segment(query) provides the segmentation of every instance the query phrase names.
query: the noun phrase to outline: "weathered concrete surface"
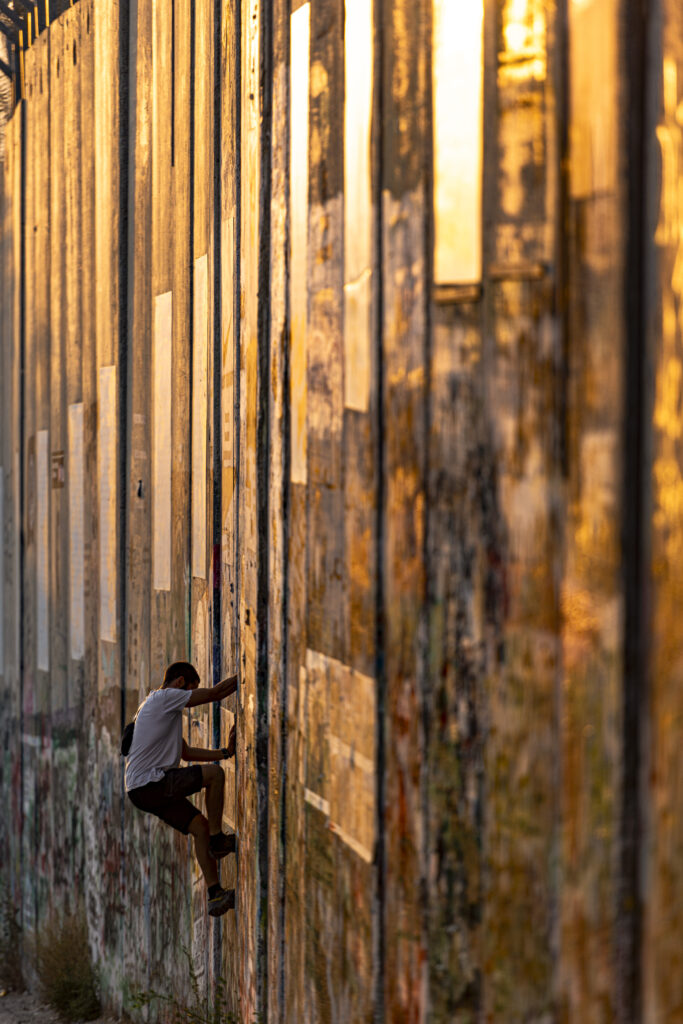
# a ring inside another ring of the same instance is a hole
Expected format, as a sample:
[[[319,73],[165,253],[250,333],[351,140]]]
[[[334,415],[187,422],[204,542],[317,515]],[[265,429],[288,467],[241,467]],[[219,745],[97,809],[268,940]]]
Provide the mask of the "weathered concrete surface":
[[[683,21],[673,2],[648,15],[650,64],[639,78],[632,0],[570,4],[523,0],[484,3],[483,136],[480,281],[434,281],[435,240],[458,225],[434,223],[432,2],[320,0],[110,4],[79,0],[26,53],[26,97],[7,125],[7,156],[0,168],[2,623],[2,793],[9,811],[0,839],[1,875],[29,940],[50,912],[83,901],[107,1006],[130,1010],[135,988],[161,990],[188,1006],[195,988],[204,1004],[221,991],[240,1021],[298,1022],[681,1021],[680,721],[679,630],[681,427],[680,173]],[[237,720],[237,761],[228,768],[225,825],[240,833],[239,857],[221,865],[223,882],[238,888],[238,913],[211,923],[189,842],[136,811],[123,799],[119,729],[173,658],[193,658],[205,682],[237,670],[240,691],[230,707],[187,715],[187,734],[200,743],[224,742]],[[454,116],[472,97],[453,97]]]
[[[646,226],[651,261],[646,298],[648,319],[648,371],[654,375],[653,394],[646,394],[646,411],[651,411],[651,425],[645,420],[652,461],[646,464],[652,528],[646,579],[650,601],[648,628],[651,656],[647,667],[649,688],[642,696],[640,710],[646,724],[642,777],[642,821],[645,838],[642,857],[644,916],[643,1012],[645,1020],[683,1020],[683,982],[680,969],[682,950],[677,938],[683,925],[683,834],[678,795],[683,768],[681,746],[676,738],[683,722],[682,651],[679,624],[683,597],[677,569],[683,548],[680,502],[683,467],[681,445],[682,430],[681,383],[683,331],[683,285],[681,256],[683,251],[683,212],[680,189],[681,176],[683,76],[683,18],[678,5],[667,2],[661,6],[661,21],[655,22],[661,41],[658,58],[649,71],[650,100],[646,127],[648,169],[659,166],[661,190],[649,198]]]

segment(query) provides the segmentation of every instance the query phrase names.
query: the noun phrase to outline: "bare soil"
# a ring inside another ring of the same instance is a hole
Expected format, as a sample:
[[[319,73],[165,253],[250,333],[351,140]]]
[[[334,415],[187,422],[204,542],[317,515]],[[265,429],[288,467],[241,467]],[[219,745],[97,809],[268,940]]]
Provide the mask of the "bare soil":
[[[0,1024],[55,1024],[63,1024],[62,1018],[52,1009],[46,1006],[34,995],[28,992],[19,993],[15,992],[7,992],[0,988]],[[121,1024],[112,1017],[101,1017],[90,1024]]]

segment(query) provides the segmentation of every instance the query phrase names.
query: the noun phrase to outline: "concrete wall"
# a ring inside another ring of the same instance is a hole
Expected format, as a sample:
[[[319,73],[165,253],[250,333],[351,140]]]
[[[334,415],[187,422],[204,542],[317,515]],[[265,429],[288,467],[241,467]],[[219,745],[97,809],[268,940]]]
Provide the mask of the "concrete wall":
[[[681,761],[683,505],[681,105],[683,101],[683,20],[675,0],[645,6],[633,0],[491,0],[461,8],[436,0],[186,0],[82,1],[62,14],[26,53],[26,96],[8,123],[0,178],[2,623],[2,875],[28,940],[50,913],[83,901],[107,1006],[130,1009],[136,987],[190,1000],[190,964],[207,1000],[223,985],[239,1021],[306,1022],[683,1022]],[[185,730],[196,744],[222,744],[237,720],[237,758],[228,768],[225,825],[240,832],[239,862],[223,864],[223,882],[238,887],[238,914],[209,921],[202,882],[186,841],[123,799],[119,731],[171,660],[190,657],[207,684],[236,670],[241,684],[232,705],[188,712]],[[481,77],[464,90],[456,41],[474,25]],[[469,118],[475,130],[464,150],[449,150],[444,138]]]

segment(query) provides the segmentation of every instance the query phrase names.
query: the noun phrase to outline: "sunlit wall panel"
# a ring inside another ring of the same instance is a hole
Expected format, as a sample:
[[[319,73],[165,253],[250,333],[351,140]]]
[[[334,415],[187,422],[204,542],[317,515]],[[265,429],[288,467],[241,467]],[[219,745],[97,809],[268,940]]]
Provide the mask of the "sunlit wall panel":
[[[371,151],[371,129],[373,94],[373,0],[345,0],[345,101],[344,124],[344,282],[345,406],[361,411],[368,411],[370,359],[372,209]]]
[[[434,177],[435,248],[434,253],[434,278],[436,283],[473,283],[481,278],[482,102],[483,0],[464,3],[459,0],[434,0],[433,11]]]
[[[307,478],[306,467],[306,354],[308,180],[310,3],[306,2],[291,14],[291,252],[291,480],[295,483],[305,483]]]
[[[617,92],[619,85],[617,70],[617,33],[614,28],[618,15],[618,0],[572,0],[569,6],[570,58],[570,185],[572,197],[583,198],[613,191],[616,184],[617,156]]]

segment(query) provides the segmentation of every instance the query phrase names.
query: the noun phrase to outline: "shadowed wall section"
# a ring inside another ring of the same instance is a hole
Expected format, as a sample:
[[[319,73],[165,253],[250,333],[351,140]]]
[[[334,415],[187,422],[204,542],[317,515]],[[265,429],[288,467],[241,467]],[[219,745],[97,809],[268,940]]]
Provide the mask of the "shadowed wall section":
[[[683,19],[674,0],[479,0],[261,0],[81,0],[54,19],[25,53],[25,95],[7,122],[0,174],[0,694],[1,883],[18,915],[26,948],[49,916],[82,904],[107,1006],[137,1015],[135,992],[160,992],[179,1007],[216,1002],[246,1024],[472,1024],[476,1021],[682,1024],[681,646],[682,224]],[[190,658],[207,686],[236,671],[240,688],[230,703],[186,714],[185,735],[195,745],[224,745],[236,720],[237,758],[226,766],[225,828],[239,833],[239,855],[221,863],[222,882],[237,889],[237,913],[212,922],[189,841],[133,808],[124,796],[119,732],[171,661]],[[170,1004],[156,1000],[148,1019],[170,1020]]]

